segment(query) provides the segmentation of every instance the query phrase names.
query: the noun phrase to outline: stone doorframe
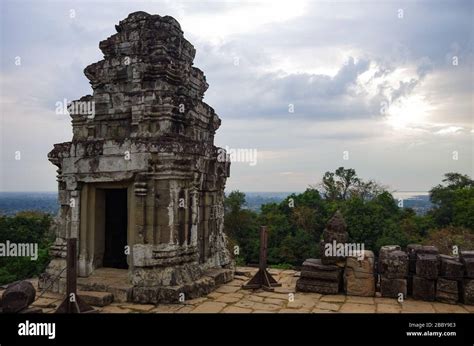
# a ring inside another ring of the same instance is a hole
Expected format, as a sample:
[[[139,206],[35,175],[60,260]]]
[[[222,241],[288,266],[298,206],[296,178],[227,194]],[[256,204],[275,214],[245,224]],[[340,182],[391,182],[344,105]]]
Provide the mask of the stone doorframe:
[[[134,213],[135,195],[133,192],[133,182],[128,181],[124,182],[104,183],[86,183],[82,186],[81,193],[79,239],[78,254],[79,252],[78,267],[78,275],[81,277],[87,277],[97,268],[102,267],[102,263],[105,249],[105,189],[127,189],[127,210],[128,214],[127,237],[127,243],[130,246],[135,243],[134,224],[135,217]],[[131,270],[132,264],[129,255],[126,260]]]

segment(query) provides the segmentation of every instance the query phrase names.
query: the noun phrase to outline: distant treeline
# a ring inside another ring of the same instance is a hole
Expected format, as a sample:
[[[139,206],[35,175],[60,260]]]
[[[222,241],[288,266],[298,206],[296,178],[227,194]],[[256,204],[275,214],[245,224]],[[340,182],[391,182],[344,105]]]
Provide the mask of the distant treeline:
[[[377,252],[382,245],[397,244],[403,247],[410,243],[427,243],[437,245],[443,253],[451,253],[453,244],[466,249],[474,249],[474,181],[468,176],[457,173],[447,173],[441,184],[431,189],[429,197],[433,207],[423,215],[417,215],[412,208],[400,208],[399,203],[386,188],[371,180],[365,181],[357,176],[355,170],[341,167],[334,172],[326,172],[318,186],[308,188],[305,192],[298,194],[291,194],[279,203],[270,203],[262,205],[259,213],[246,207],[246,195],[238,191],[231,192],[225,199],[225,228],[230,240],[231,252],[238,246],[237,264],[258,263],[259,229],[261,225],[266,225],[269,231],[268,252],[268,260],[270,264],[289,265],[300,265],[306,258],[319,257],[319,241],[326,222],[339,209],[344,216],[347,224],[351,242],[363,243],[365,248]]]
[[[57,192],[0,192],[0,215],[9,215],[11,216],[23,211],[38,211],[51,214],[56,215],[59,208]]]

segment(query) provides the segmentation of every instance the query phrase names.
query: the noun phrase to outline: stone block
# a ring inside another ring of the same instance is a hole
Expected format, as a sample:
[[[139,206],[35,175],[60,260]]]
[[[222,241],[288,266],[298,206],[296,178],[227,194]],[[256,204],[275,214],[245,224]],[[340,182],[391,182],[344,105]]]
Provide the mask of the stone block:
[[[385,278],[390,279],[401,279],[405,278],[408,274],[408,257],[406,253],[402,251],[398,250],[394,250],[385,252],[379,259],[379,270]]]
[[[463,262],[465,269],[465,276],[469,278],[474,278],[474,258],[467,258],[463,260]]]
[[[442,278],[438,278],[436,286],[436,300],[445,303],[452,304],[456,304],[459,299],[458,285],[458,281],[454,280],[449,280]]]
[[[374,254],[372,251],[366,250],[365,249],[362,260],[356,257],[348,257],[346,261],[346,268],[350,268],[357,272],[360,272],[370,274],[374,274]]]
[[[372,251],[364,251],[364,257],[361,261],[358,258],[352,257],[347,258],[346,265],[344,272],[344,289],[347,295],[362,296],[374,296],[375,294],[374,260],[374,255]]]
[[[126,284],[127,285],[117,284],[112,284],[108,286],[108,290],[114,297],[114,302],[127,302],[131,301],[133,286]]]
[[[339,292],[340,284],[341,283],[333,281],[313,280],[303,278],[299,278],[296,283],[296,290],[302,292],[311,292],[323,294],[336,294]]]
[[[399,297],[399,293],[403,294],[403,297],[406,297],[407,293],[407,280],[405,279],[392,279],[383,277],[381,278],[380,287],[382,297],[400,298]]]
[[[439,253],[439,251],[437,247],[435,246],[427,245],[423,245],[421,248],[416,250],[416,253],[419,254],[427,254],[438,255]]]
[[[210,277],[214,280],[215,284],[216,285],[220,285],[229,282],[233,280],[234,274],[233,270],[221,268],[212,268],[206,271],[205,271],[204,275]]]
[[[340,261],[344,259],[345,258],[340,258],[336,256],[326,256],[325,253],[325,246],[326,244],[322,239],[319,244],[320,248],[321,259],[321,263],[325,265],[336,265],[338,261]]]
[[[474,258],[474,250],[464,250],[460,251],[460,256],[461,260],[463,259],[470,258]]]
[[[346,224],[341,212],[338,210],[331,218],[328,222],[325,229],[333,232],[342,233],[346,233],[347,229],[347,224]]]
[[[337,243],[346,243],[348,240],[348,233],[346,232],[336,232],[325,229],[323,232],[323,241],[326,243],[333,243],[334,241]]]
[[[360,296],[375,296],[375,278],[373,274],[369,274],[360,272],[357,272],[350,268],[346,268],[344,274],[344,289],[347,295]]]
[[[307,259],[303,264],[301,271],[301,277],[308,279],[313,279],[329,281],[335,281],[339,282],[341,278],[341,268],[335,265],[328,265],[322,264],[321,259]]]
[[[346,256],[336,255],[331,251],[331,255],[326,255],[326,245],[330,246],[332,251],[336,245],[347,243],[348,239],[347,227],[343,217],[341,213],[338,210],[328,222],[322,234],[322,239],[320,243],[320,253],[323,264],[337,264],[337,262],[343,261]]]
[[[160,288],[158,287],[134,287],[132,291],[132,296],[131,298],[132,302],[137,303],[148,303],[157,304],[159,301],[159,296]]]
[[[378,269],[379,273],[383,274],[384,266],[381,264],[384,259],[388,253],[393,251],[397,251],[401,250],[400,246],[396,245],[387,245],[381,247],[379,252],[378,263]]]
[[[383,254],[394,251],[401,250],[401,247],[398,245],[385,245],[381,247],[379,253],[382,254]]]
[[[474,251],[461,251],[460,253],[460,257],[461,261],[464,266],[465,274],[466,277],[470,278],[474,278]]]
[[[460,300],[465,304],[474,305],[474,279],[465,279],[461,281],[460,282]]]
[[[407,251],[409,258],[409,272],[415,274],[416,272],[416,265],[417,255],[420,254],[427,254],[438,255],[439,253],[438,249],[434,246],[430,246],[418,244],[410,244],[408,245],[407,246]]]
[[[438,277],[438,259],[437,255],[431,254],[418,254],[416,262],[416,275],[423,278],[433,280]]]
[[[78,291],[77,293],[82,300],[86,303],[93,306],[103,307],[108,305],[112,303],[114,299],[114,297],[111,293],[105,292],[83,291]]]
[[[436,280],[427,279],[416,275],[413,278],[413,298],[421,300],[430,301],[434,301],[435,299],[436,284]]]
[[[461,279],[464,275],[464,268],[462,264],[457,257],[444,255],[439,255],[439,277],[447,279],[456,280]]]

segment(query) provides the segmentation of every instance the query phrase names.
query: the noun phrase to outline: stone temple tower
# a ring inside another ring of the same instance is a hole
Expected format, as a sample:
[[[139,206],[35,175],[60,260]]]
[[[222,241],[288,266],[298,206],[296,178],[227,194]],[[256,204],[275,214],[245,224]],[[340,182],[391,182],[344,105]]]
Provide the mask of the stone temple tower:
[[[178,22],[173,17],[134,12],[116,26],[116,33],[99,44],[104,59],[85,68],[84,72],[90,82],[94,93],[71,103],[69,107],[73,130],[72,141],[55,145],[47,157],[58,169],[59,203],[57,238],[50,251],[55,256],[40,279],[40,285],[51,286],[54,290],[64,292],[65,256],[67,238],[78,238],[78,276],[88,278],[97,268],[106,267],[128,269],[129,282],[133,287],[129,300],[140,302],[173,301],[182,292],[192,297],[209,292],[217,281],[209,272],[218,270],[227,282],[232,276],[232,262],[227,248],[223,227],[223,208],[224,188],[230,165],[224,150],[214,146],[214,135],[221,122],[214,109],[201,100],[208,86],[203,72],[192,65],[196,50],[185,38]]]

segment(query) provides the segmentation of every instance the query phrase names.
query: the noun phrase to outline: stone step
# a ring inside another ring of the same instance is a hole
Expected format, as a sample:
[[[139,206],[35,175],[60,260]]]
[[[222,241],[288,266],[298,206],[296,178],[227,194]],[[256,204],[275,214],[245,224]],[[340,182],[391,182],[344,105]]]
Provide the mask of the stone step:
[[[78,295],[82,298],[84,302],[90,305],[99,307],[103,307],[108,305],[112,303],[114,299],[114,295],[108,292],[86,291],[78,291]]]
[[[106,278],[102,279],[94,278],[78,278],[77,283],[78,290],[84,291],[103,292],[107,292],[112,294],[115,302],[127,302],[131,301],[131,298],[133,286],[127,283],[111,282]]]
[[[204,274],[204,276],[212,277],[210,278],[214,279],[216,285],[220,285],[231,281],[234,277],[234,273],[233,271],[229,269],[219,268],[214,268],[207,270]]]

